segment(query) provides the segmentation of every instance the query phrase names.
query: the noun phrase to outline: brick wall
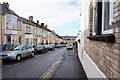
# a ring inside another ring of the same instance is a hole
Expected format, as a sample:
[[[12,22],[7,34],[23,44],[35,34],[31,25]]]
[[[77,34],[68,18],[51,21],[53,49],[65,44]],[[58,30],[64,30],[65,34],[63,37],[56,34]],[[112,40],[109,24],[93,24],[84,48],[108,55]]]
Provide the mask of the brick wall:
[[[116,0],[118,1],[114,2],[114,28],[113,32],[115,35],[115,43],[109,43],[97,41],[95,41],[87,39],[88,36],[90,36],[91,30],[91,25],[87,25],[90,27],[86,29],[85,32],[84,37],[85,35],[85,50],[86,52],[98,67],[105,75],[108,78],[120,78],[120,11],[119,13],[120,9],[119,11],[120,7],[119,9],[120,5],[120,0]],[[89,22],[90,23],[91,23],[90,20],[92,18],[90,15]],[[89,13],[92,14],[92,11]]]

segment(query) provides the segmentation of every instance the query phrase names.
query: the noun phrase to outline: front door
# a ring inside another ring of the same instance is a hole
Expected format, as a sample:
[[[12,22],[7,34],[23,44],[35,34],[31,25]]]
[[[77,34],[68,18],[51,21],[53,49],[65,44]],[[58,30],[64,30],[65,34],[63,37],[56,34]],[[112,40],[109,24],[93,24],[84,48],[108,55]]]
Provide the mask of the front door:
[[[9,46],[11,43],[11,36],[6,36],[6,42]]]

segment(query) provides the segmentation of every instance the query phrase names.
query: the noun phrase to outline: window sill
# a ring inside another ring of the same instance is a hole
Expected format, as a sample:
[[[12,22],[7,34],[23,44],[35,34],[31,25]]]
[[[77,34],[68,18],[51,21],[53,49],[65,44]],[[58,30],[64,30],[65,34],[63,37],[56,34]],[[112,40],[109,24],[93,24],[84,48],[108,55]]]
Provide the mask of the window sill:
[[[25,34],[32,34],[29,32],[25,32]]]
[[[105,35],[100,35],[90,36],[86,37],[90,40],[100,41],[110,43],[115,43],[115,35],[113,34],[103,34]]]

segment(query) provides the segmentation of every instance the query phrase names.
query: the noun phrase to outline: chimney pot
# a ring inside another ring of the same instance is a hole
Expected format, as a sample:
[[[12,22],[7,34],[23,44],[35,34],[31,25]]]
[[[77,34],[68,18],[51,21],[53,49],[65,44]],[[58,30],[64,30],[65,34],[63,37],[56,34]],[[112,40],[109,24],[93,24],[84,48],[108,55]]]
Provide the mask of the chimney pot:
[[[46,23],[45,27],[48,28],[48,25]]]
[[[3,5],[7,6],[9,9],[9,3],[7,2],[3,2]]]
[[[29,16],[29,20],[32,21],[33,21],[33,16]]]
[[[39,24],[39,20],[37,20],[37,24]]]
[[[42,26],[44,26],[44,23],[41,23]]]

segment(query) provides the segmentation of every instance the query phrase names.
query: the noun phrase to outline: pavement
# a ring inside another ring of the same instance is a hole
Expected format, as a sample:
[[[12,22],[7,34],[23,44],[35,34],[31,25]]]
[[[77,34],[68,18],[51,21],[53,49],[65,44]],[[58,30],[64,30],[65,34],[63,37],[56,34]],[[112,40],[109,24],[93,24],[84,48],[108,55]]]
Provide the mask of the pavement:
[[[67,78],[75,80],[75,79],[79,79],[77,80],[82,79],[87,79],[86,75],[82,66],[77,56],[77,52],[76,54],[74,50],[67,50],[64,56],[64,58],[60,64],[59,65],[59,66],[54,73],[51,79],[52,80],[56,79],[56,78],[61,80],[62,78],[63,80]]]

